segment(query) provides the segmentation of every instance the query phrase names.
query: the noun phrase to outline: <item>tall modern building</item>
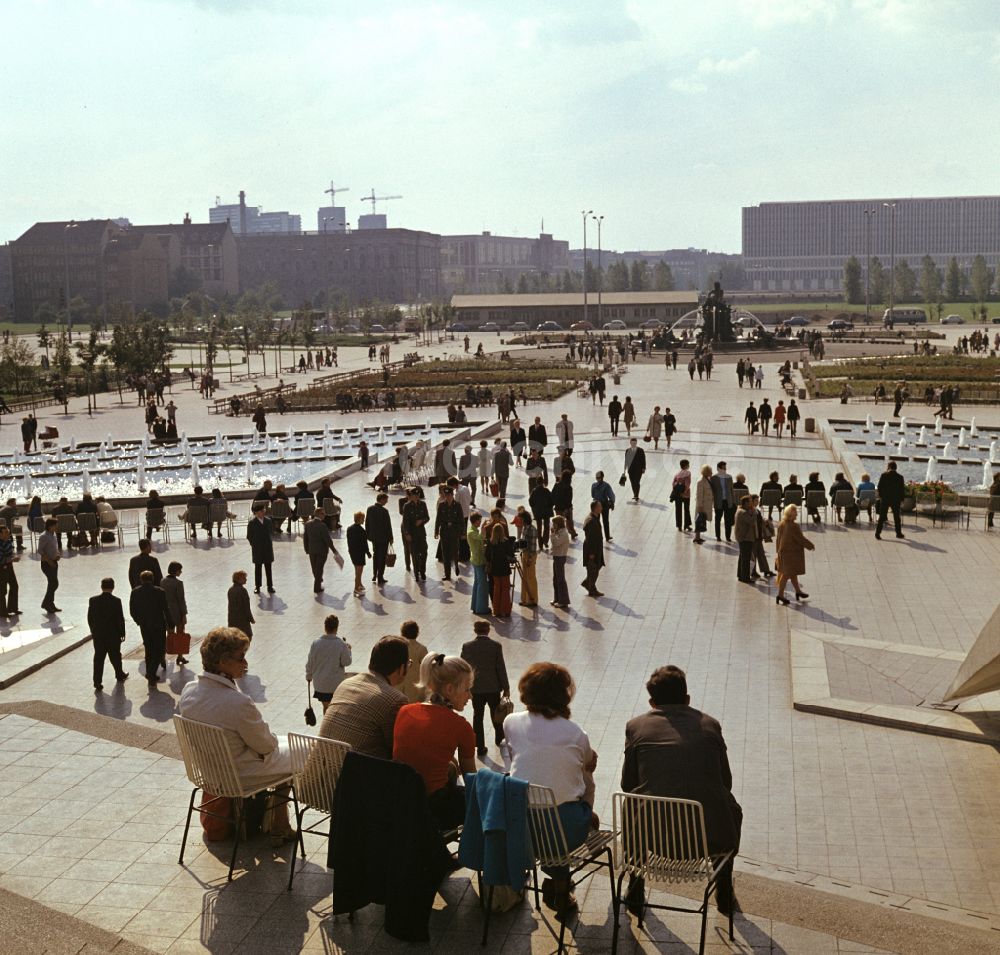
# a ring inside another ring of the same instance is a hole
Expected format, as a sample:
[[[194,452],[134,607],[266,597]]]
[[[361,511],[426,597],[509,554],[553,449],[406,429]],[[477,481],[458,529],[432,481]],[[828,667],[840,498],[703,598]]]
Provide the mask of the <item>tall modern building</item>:
[[[1,243],[0,248],[0,316],[5,320],[10,320],[13,314],[14,297],[12,267],[11,263],[12,257],[12,248],[10,243]]]
[[[535,273],[558,274],[569,268],[569,254],[568,241],[554,240],[551,234],[542,233],[535,237],[496,236],[487,230],[479,234],[443,236],[441,242],[442,276],[445,287],[453,292],[482,293],[500,293],[506,290],[514,290],[521,275]]]
[[[229,222],[234,234],[255,234],[298,233],[302,231],[301,216],[284,211],[266,212],[261,207],[247,206],[245,202],[245,195],[241,190],[239,203],[231,204],[222,204],[217,201],[216,205],[209,210],[209,222],[213,224],[221,224]]]
[[[764,203],[742,209],[742,249],[748,288],[761,291],[835,291],[841,289],[844,263],[853,254],[865,265],[870,220],[870,251],[887,267],[894,243],[896,262],[904,258],[916,272],[923,256],[930,255],[941,269],[954,256],[966,270],[975,256],[982,255],[994,270],[1000,262],[1000,196],[906,198]],[[895,204],[895,236],[893,244],[892,211],[886,204]]]
[[[317,208],[317,232],[346,232],[347,220],[345,207],[337,207],[336,205]]]

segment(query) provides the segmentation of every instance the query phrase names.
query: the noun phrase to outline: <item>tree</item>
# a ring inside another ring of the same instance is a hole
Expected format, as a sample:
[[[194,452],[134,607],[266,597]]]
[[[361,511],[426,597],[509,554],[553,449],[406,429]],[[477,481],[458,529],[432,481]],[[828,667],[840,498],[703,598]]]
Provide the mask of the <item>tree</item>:
[[[879,258],[876,256],[872,258],[869,276],[869,282],[870,298],[873,303],[886,303],[888,296],[888,288],[884,268]]]
[[[32,389],[24,387],[33,380],[36,370],[35,358],[33,350],[23,336],[10,335],[0,348],[0,364],[3,370],[4,387],[11,385],[17,395]]]
[[[616,259],[607,270],[606,290],[615,292],[627,291],[629,288],[630,278],[628,265],[624,259]]]
[[[106,351],[106,346],[99,343],[99,336],[96,329],[91,329],[87,342],[79,342],[74,346],[84,375],[87,389],[88,415],[92,415],[93,410],[96,406],[96,394],[92,400],[94,370],[98,360]]]
[[[202,282],[196,273],[181,264],[170,273],[168,284],[168,298],[182,298],[199,289]]]
[[[49,349],[51,342],[51,335],[43,322],[38,330],[37,336],[38,346],[44,349],[45,352],[46,364],[49,360]]]
[[[945,281],[945,296],[948,301],[953,302],[957,301],[961,295],[963,282],[963,274],[956,257],[952,257],[948,263]]]
[[[68,380],[72,365],[72,360],[67,333],[63,331],[59,335],[55,343],[52,364],[62,381],[62,398],[64,406],[64,413],[68,413]]]
[[[862,270],[859,260],[852,254],[845,263],[843,273],[843,290],[845,302],[849,304],[858,304],[863,301]]]
[[[942,288],[942,275],[931,256],[925,255],[922,260],[919,283],[922,301],[931,306],[939,300]]]
[[[915,298],[917,282],[917,278],[905,259],[896,262],[894,280],[895,302],[911,301]]]
[[[632,291],[643,291],[648,289],[650,280],[648,263],[642,259],[637,259],[632,262],[630,273],[630,287]]]
[[[661,259],[654,268],[653,273],[653,281],[654,289],[658,291],[673,291],[675,288],[675,282],[671,267],[667,262]]]
[[[983,255],[977,255],[973,260],[970,272],[970,283],[974,300],[979,303],[983,303],[988,300],[994,277],[994,272],[988,267]]]

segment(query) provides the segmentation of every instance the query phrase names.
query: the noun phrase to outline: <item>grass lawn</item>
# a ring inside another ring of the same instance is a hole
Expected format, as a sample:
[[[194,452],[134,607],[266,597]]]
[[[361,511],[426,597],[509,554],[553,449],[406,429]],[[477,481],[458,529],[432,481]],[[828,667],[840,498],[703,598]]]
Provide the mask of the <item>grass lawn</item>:
[[[907,381],[912,395],[921,395],[927,386],[958,385],[964,399],[1000,401],[1000,358],[982,358],[950,355],[914,356],[847,359],[828,364],[810,366],[816,385],[811,388],[813,397],[834,397],[839,395],[845,379],[849,381],[854,392],[858,397],[872,394],[876,386],[882,382],[890,393],[896,381]]]
[[[827,321],[841,314],[864,317],[865,304],[851,305],[838,301],[772,302],[764,301],[758,302],[740,300],[737,305],[757,314],[797,314],[816,321]],[[962,302],[947,302],[942,305],[941,317],[956,314],[963,318],[968,325],[981,324],[978,303]],[[896,308],[923,308],[928,315],[928,325],[937,325],[937,308],[919,303],[897,303]],[[872,325],[880,324],[887,304],[872,302],[871,307]],[[993,317],[1000,317],[1000,303],[987,302],[988,323]]]

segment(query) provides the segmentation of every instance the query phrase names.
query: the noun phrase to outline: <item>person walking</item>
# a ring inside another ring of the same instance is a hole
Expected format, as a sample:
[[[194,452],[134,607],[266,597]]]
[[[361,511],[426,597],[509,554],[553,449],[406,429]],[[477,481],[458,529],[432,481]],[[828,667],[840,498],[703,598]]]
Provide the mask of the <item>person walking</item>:
[[[584,537],[582,559],[587,574],[581,585],[591,597],[600,597],[605,595],[597,589],[597,581],[600,570],[605,565],[600,524],[602,505],[598,499],[591,502],[590,512],[583,522]]]
[[[898,418],[905,400],[905,392],[902,384],[898,384],[894,390],[893,395],[894,404],[893,417]]]
[[[464,519],[460,505],[455,501],[453,489],[446,486],[443,498],[437,505],[434,536],[441,542],[441,559],[444,565],[443,580],[452,581],[451,570],[453,565],[456,577],[461,575],[458,562],[459,550],[459,541],[464,525]]]
[[[770,569],[764,547],[765,543],[773,540],[774,532],[773,525],[769,519],[765,520],[760,505],[760,499],[758,495],[751,495],[751,510],[754,515],[757,531],[757,537],[754,543],[753,556],[757,572],[765,578],[769,579],[776,576]],[[751,578],[755,576],[752,571]]]
[[[646,458],[644,449],[638,446],[638,440],[631,437],[629,445],[625,452],[624,467],[624,472],[630,483],[634,502],[639,502],[639,497],[642,477],[646,469]]]
[[[774,410],[773,421],[776,437],[781,438],[785,425],[787,412],[783,400],[779,400],[777,405]]]
[[[502,643],[489,636],[491,627],[489,622],[476,620],[473,625],[474,639],[463,644],[460,656],[473,668],[475,676],[472,688],[473,726],[476,741],[477,755],[482,759],[488,752],[485,742],[484,721],[485,708],[489,707],[490,719],[494,728],[494,740],[498,747],[502,745],[504,738],[502,724],[495,719],[502,695],[509,697],[510,689],[505,663]]]
[[[556,433],[559,451],[566,448],[572,449],[574,446],[574,423],[569,419],[568,414],[563,413],[559,421],[556,425]]]
[[[717,471],[711,478],[711,485],[714,497],[715,529],[716,540],[721,540],[721,526],[724,522],[726,541],[730,542],[736,506],[732,477],[728,474],[726,462],[720,461],[717,466]]]
[[[481,532],[482,516],[479,512],[474,512],[470,515],[469,522],[470,526],[466,534],[466,539],[469,547],[470,561],[473,571],[473,584],[471,596],[471,613],[479,615],[489,614],[489,585],[486,570],[486,563],[485,542]]]
[[[671,408],[665,407],[663,414],[663,433],[666,443],[667,448],[670,449],[673,435],[677,433],[676,418],[671,412]]]
[[[318,512],[314,512],[305,522],[303,530],[303,548],[309,559],[313,577],[313,592],[317,594],[323,591],[323,581],[325,565],[331,551],[342,566],[343,563],[335,547],[330,530]]]
[[[521,576],[521,597],[518,605],[528,607],[536,607],[538,603],[538,588],[536,572],[537,557],[539,550],[539,533],[529,518],[524,522],[521,535],[522,547],[519,552]]]
[[[744,418],[746,425],[748,435],[754,434],[758,429],[758,413],[753,401],[751,400],[745,412]]]
[[[491,463],[492,475],[497,485],[497,500],[501,502],[505,500],[511,465],[514,461],[506,442],[501,442],[499,448],[491,456]],[[520,461],[520,454],[517,459]]]
[[[427,540],[426,527],[429,521],[429,512],[418,487],[413,486],[407,489],[407,499],[402,509],[402,533],[404,542],[409,552],[415,580],[426,581]]]
[[[772,417],[772,409],[769,403],[769,399],[764,397],[758,410],[758,419],[762,436],[767,437],[769,433],[769,430]]]
[[[272,566],[274,558],[273,543],[273,522],[266,512],[266,505],[262,502],[256,502],[252,508],[253,516],[247,525],[246,538],[250,542],[252,559],[254,566],[255,594],[261,593],[262,569],[266,577],[268,594],[275,594],[272,573]]]
[[[626,429],[627,435],[630,437],[632,429],[635,425],[637,417],[634,405],[630,396],[626,396],[625,401],[622,407],[622,416]]]
[[[614,395],[611,401],[608,405],[608,415],[610,422],[610,430],[612,436],[618,436],[620,419],[623,411],[623,405],[619,400],[618,395]]]
[[[244,570],[238,570],[233,573],[231,578],[232,584],[227,593],[227,626],[238,629],[249,638],[253,637],[252,625],[256,622],[252,614],[250,598],[246,588],[248,576]]]
[[[706,464],[700,470],[700,478],[696,485],[694,534],[693,543],[701,545],[704,541],[701,535],[707,532],[708,523],[714,508],[714,490],[711,482],[712,476],[712,468]]]
[[[673,477],[670,498],[674,505],[676,527],[678,531],[690,531],[692,526],[690,508],[691,486],[692,476],[690,470],[690,463],[686,458],[680,461],[680,469]]]
[[[42,609],[50,616],[61,611],[56,606],[54,600],[55,593],[59,586],[58,571],[58,563],[61,557],[56,535],[57,520],[49,517],[44,524],[45,529],[38,539],[37,550],[40,560],[40,567],[47,580],[47,586],[41,605]]]
[[[591,486],[591,494],[592,502],[601,503],[601,509],[597,512],[600,516],[603,524],[604,537],[607,542],[613,541],[610,531],[609,522],[609,512],[615,508],[615,494],[612,487],[605,479],[603,470],[595,473],[595,480]],[[594,513],[592,507],[590,513]]]
[[[550,543],[550,551],[552,559],[553,597],[551,605],[559,609],[566,609],[570,603],[570,597],[565,574],[565,570],[570,544],[570,536],[566,527],[565,518],[558,514],[552,521],[552,529]]]
[[[489,488],[489,482],[492,470],[492,456],[490,452],[488,442],[481,439],[479,449],[476,456],[476,465],[478,474],[481,493],[488,494]],[[472,476],[473,488],[475,485],[475,476]]]
[[[878,509],[878,519],[876,525],[875,538],[881,541],[881,534],[886,522],[889,510],[892,510],[896,537],[901,539],[905,537],[901,529],[901,517],[900,508],[905,495],[905,482],[902,476],[898,472],[896,462],[890,460],[886,467],[886,471],[880,476],[877,486],[879,504]]]
[[[512,608],[512,600],[511,567],[514,557],[513,543],[509,536],[505,522],[492,522],[490,529],[489,545],[486,554],[492,586],[491,595],[494,616],[510,617]]]
[[[757,525],[751,506],[751,495],[743,495],[740,500],[735,519],[734,534],[739,547],[737,578],[740,582],[752,583],[754,546],[757,539]]]
[[[0,528],[0,618],[15,618],[21,614],[19,607],[19,588],[14,565],[20,558],[16,551],[10,527],[5,525]]]
[[[362,578],[366,563],[366,559],[372,558],[369,548],[369,539],[364,528],[365,512],[359,511],[354,514],[353,523],[347,530],[346,537],[349,556],[355,572],[354,595],[358,597],[363,596],[365,589]]]
[[[184,586],[180,578],[182,571],[182,565],[178,562],[174,561],[169,563],[167,576],[163,578],[160,585],[163,590],[172,622],[171,633],[176,634],[184,632],[187,620],[187,609]],[[178,667],[185,665],[188,661],[182,653],[178,653],[175,662]]]
[[[337,688],[347,677],[346,667],[352,663],[352,650],[350,644],[339,637],[339,618],[334,614],[328,614],[324,621],[324,634],[311,644],[305,667],[305,673],[308,686],[313,686],[312,698],[320,702],[325,713]]]
[[[383,587],[387,582],[385,576],[388,550],[394,539],[389,510],[385,507],[389,496],[384,492],[380,492],[376,497],[376,502],[368,507],[365,516],[365,531],[372,548],[373,574],[372,581]]]
[[[145,668],[147,683],[154,688],[159,682],[157,672],[161,666],[166,672],[166,633],[173,626],[163,589],[154,585],[152,571],[144,570],[140,575],[140,583],[130,594],[130,616],[139,628],[145,652]]]
[[[814,545],[803,533],[797,522],[798,507],[790,503],[784,510],[776,532],[776,555],[775,564],[778,572],[776,604],[787,605],[791,602],[783,595],[789,579],[793,584],[796,600],[800,601],[808,597],[799,584],[798,577],[805,573],[805,550],[814,550]]]
[[[796,403],[795,399],[790,399],[787,415],[789,434],[792,439],[796,437],[798,421],[800,420],[800,410]]]
[[[118,683],[123,682],[130,675],[122,667],[121,646],[126,637],[125,622],[121,600],[113,595],[115,584],[113,578],[108,577],[101,580],[101,593],[89,599],[87,620],[93,643],[93,683],[95,691],[103,690],[103,671],[106,657],[111,663]]]
[[[537,526],[538,536],[538,544],[543,548],[547,548],[549,540],[550,528],[550,523],[554,510],[553,506],[552,493],[541,479],[536,479],[529,494],[528,503],[533,518]]]
[[[658,448],[658,442],[661,435],[663,423],[663,416],[660,412],[660,406],[656,405],[648,420],[646,431],[646,437],[651,438],[654,444],[654,450]]]
[[[574,541],[577,536],[573,523],[573,495],[572,478],[574,472],[564,469],[551,491],[551,496],[554,513],[564,518],[566,529]]]

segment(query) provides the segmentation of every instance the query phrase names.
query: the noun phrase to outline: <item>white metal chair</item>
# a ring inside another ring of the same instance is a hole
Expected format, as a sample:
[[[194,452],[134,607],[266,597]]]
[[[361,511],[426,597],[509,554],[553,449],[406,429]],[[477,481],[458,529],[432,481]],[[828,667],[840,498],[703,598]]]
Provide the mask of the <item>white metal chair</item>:
[[[704,884],[702,905],[696,909],[649,903],[646,892],[637,922],[641,930],[645,909],[660,909],[702,915],[699,955],[704,954],[709,901],[716,888],[720,873],[733,856],[733,852],[709,854],[702,804],[697,801],[617,792],[613,796],[613,825],[618,835],[618,883],[615,895],[616,912],[622,901],[622,884],[626,874],[633,879],[643,879],[647,888],[650,883],[668,884]],[[733,939],[733,915],[730,906],[729,921],[729,939]]]
[[[835,492],[833,504],[835,514],[838,520],[842,518],[842,512],[855,503],[854,492],[849,490],[839,490]]]
[[[314,513],[316,508],[315,499],[304,498],[296,500],[295,505],[295,511],[296,515],[299,519],[304,521],[310,519]]]
[[[877,490],[873,489],[866,489],[858,492],[857,501],[859,507],[864,507],[868,514],[870,523],[873,521],[872,512],[873,507],[877,510],[878,496]]]
[[[223,501],[211,501],[209,509],[209,522],[217,527],[220,537],[222,525],[226,526],[227,535],[231,538],[233,537],[233,521],[230,515],[227,502]]]
[[[203,505],[188,506],[185,510],[181,511],[179,517],[186,514],[186,520],[182,522],[182,535],[185,538],[194,533],[199,526],[211,530],[210,519],[210,508],[207,503]]]
[[[135,532],[137,541],[140,535],[139,526],[139,512],[134,510],[125,510],[118,513],[118,518],[117,529],[119,542],[119,546],[124,546],[125,535],[130,532]]]
[[[296,827],[300,833],[309,832],[329,838],[332,825],[334,794],[346,754],[352,749],[349,744],[306,734],[288,733],[288,741],[291,757],[295,791],[298,799],[296,811]],[[315,826],[303,828],[302,817],[308,808],[322,813],[323,817]],[[287,889],[291,891],[295,870],[297,842],[293,850]],[[324,823],[328,824],[325,830],[316,827]],[[303,842],[303,860],[305,855]]]
[[[235,827],[234,842],[227,879],[232,880],[234,867],[244,821],[244,800],[258,794],[287,784],[291,786],[289,800],[293,802],[297,819],[299,812],[292,775],[263,785],[242,783],[235,765],[223,730],[219,727],[187,719],[175,714],[173,721],[188,779],[193,785],[178,862],[182,864],[196,795],[200,791],[209,792],[214,798],[204,805],[210,806],[224,798],[232,800],[235,811],[232,821]],[[231,818],[205,809],[203,804],[199,812],[219,818]]]
[[[332,519],[333,529],[339,529],[341,523],[340,520],[342,509],[341,505],[331,497],[323,499],[323,511],[325,518]]]
[[[805,496],[805,505],[808,512],[823,510],[824,517],[824,521],[828,519],[828,499],[825,491],[817,490],[808,490]]]
[[[166,509],[162,508],[147,508],[145,517],[146,525],[146,537],[152,540],[152,532],[158,530],[162,531],[164,540],[169,543],[170,539],[170,531]]]

